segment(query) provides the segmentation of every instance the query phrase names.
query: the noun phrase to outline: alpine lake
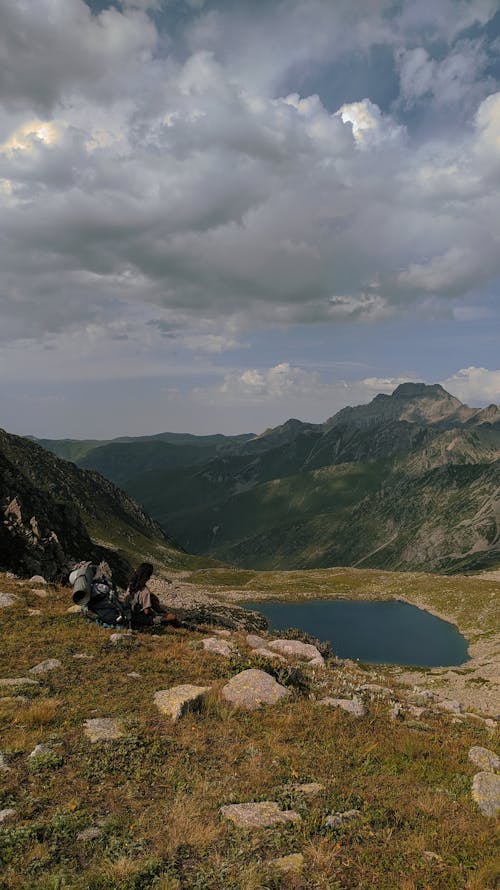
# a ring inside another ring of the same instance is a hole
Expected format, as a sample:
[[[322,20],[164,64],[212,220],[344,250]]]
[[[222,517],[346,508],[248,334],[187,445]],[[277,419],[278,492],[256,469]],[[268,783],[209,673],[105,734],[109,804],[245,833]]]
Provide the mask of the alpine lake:
[[[468,660],[468,643],[454,625],[408,603],[397,601],[359,601],[318,599],[297,602],[283,601],[245,602],[243,606],[261,612],[267,619],[271,630],[278,631],[288,628],[297,628],[320,640],[329,642],[334,653],[341,658],[357,659],[362,662],[418,667],[441,667],[461,665]]]

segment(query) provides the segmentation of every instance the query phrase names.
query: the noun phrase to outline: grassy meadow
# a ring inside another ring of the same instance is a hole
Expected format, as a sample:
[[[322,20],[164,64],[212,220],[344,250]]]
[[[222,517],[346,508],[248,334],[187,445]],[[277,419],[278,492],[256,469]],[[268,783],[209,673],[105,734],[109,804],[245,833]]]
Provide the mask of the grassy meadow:
[[[389,684],[402,695],[381,669],[347,663],[314,673],[305,667],[289,676],[292,697],[284,703],[249,714],[230,709],[220,696],[221,686],[238,671],[250,666],[273,668],[249,652],[243,635],[234,635],[239,654],[227,659],[200,649],[203,634],[174,629],[158,636],[135,635],[131,647],[110,645],[110,631],[88,624],[67,610],[72,598],[66,588],[47,587],[47,598],[36,596],[31,586],[0,576],[1,590],[19,597],[18,609],[2,610],[3,637],[0,658],[0,678],[36,676],[39,685],[0,688],[0,747],[9,770],[0,772],[0,809],[13,808],[17,814],[0,826],[0,890],[179,890],[248,890],[288,888],[407,890],[493,890],[499,877],[493,821],[482,816],[469,795],[474,770],[467,757],[471,745],[493,746],[492,738],[478,721],[452,722],[449,716],[432,714],[421,720],[391,721],[387,701],[374,695],[367,716],[358,719],[316,703],[323,695],[350,695],[362,683]],[[299,823],[251,831],[240,829],[221,817],[218,809],[225,804],[273,799],[302,816]],[[187,715],[177,723],[159,714],[153,702],[154,692],[184,682],[213,687],[200,713]],[[82,731],[85,719],[114,716],[124,721],[124,738],[91,744]],[[273,860],[297,852],[304,856],[301,873],[283,875]],[[325,826],[325,815],[358,808],[359,818],[332,829]],[[321,782],[325,789],[312,800],[289,788],[291,783]],[[29,669],[46,658],[58,658],[63,666],[46,674],[30,675]],[[305,573],[290,573],[285,592],[295,596],[306,581]],[[219,587],[235,587],[231,572],[211,569]],[[277,594],[273,576],[258,575],[261,592]],[[40,743],[49,748],[33,759],[28,754]],[[90,827],[94,836],[84,841],[77,836]],[[258,581],[242,573],[254,590]],[[381,580],[372,579],[374,596]],[[314,573],[317,586],[327,582]]]

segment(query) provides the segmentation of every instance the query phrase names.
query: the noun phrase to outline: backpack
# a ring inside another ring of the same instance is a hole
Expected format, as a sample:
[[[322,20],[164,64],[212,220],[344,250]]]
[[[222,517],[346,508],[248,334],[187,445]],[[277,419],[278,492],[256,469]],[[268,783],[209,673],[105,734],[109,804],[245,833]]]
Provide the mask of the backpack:
[[[110,579],[106,577],[97,577],[97,567],[88,561],[82,564],[73,570],[69,579],[73,586],[73,600],[75,604],[79,605],[85,618],[106,627],[129,626],[131,619],[131,612],[129,607],[120,600]]]

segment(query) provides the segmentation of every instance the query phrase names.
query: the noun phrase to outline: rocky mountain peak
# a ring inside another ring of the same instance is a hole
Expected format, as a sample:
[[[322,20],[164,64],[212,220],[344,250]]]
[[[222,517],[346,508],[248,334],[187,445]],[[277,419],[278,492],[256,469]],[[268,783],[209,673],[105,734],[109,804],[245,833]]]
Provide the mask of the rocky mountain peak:
[[[452,396],[439,384],[433,384],[429,385],[421,382],[406,382],[399,385],[393,392],[391,398],[396,399],[414,399],[416,398],[451,399],[457,402],[459,401]]]

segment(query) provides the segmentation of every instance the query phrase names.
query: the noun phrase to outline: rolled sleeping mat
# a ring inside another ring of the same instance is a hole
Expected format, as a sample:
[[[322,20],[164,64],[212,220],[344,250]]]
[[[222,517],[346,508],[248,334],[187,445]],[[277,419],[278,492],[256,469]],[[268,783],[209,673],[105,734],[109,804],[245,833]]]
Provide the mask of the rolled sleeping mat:
[[[87,605],[91,597],[92,583],[94,576],[96,567],[90,563],[85,569],[76,573],[76,578],[73,584],[73,602],[81,607]],[[70,577],[75,576],[74,572]]]

